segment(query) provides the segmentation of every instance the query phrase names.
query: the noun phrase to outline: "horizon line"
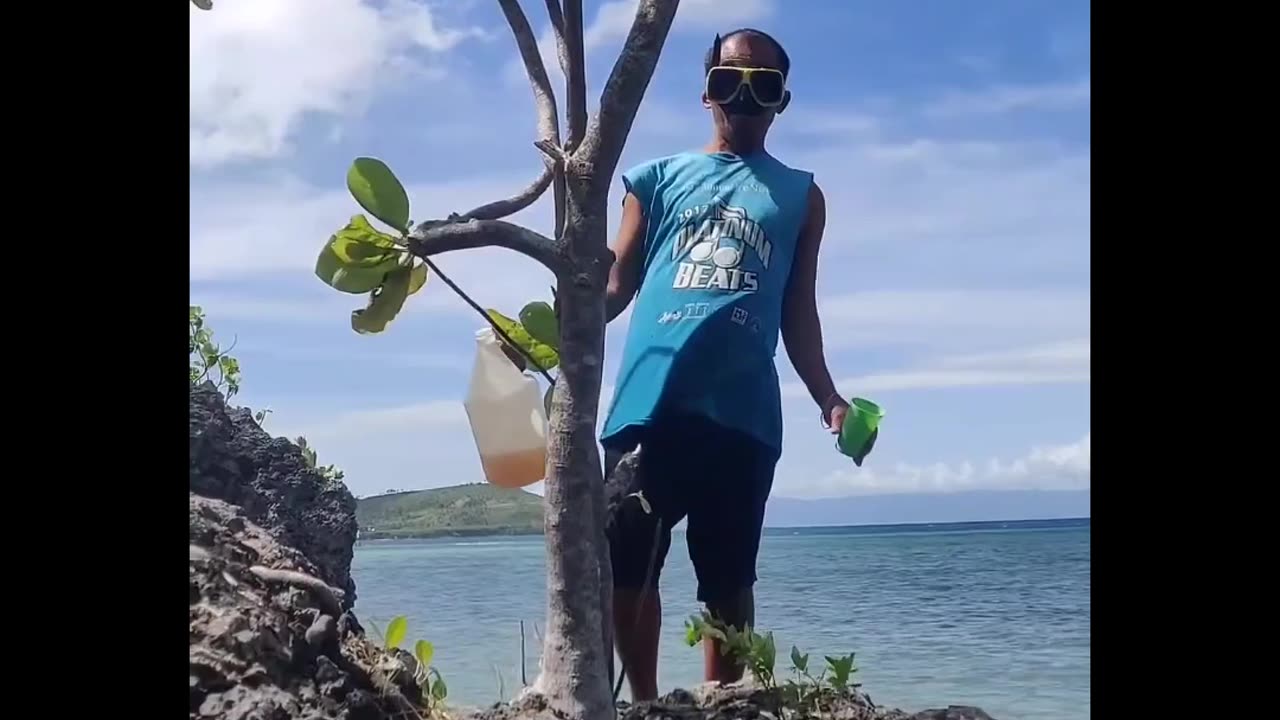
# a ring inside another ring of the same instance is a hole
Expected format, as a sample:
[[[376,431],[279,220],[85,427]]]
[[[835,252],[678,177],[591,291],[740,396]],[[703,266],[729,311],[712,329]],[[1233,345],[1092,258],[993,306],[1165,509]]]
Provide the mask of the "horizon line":
[[[765,528],[784,530],[789,529],[801,530],[829,528],[846,528],[857,527],[862,528],[949,525],[961,525],[1007,523],[1065,522],[1082,521],[1091,521],[1091,516],[1073,516],[1066,517],[1015,518],[974,520],[889,522],[885,523],[854,523],[810,525],[764,525]]]
[[[1072,493],[1091,492],[1091,487],[1085,488],[973,488],[958,490],[941,490],[934,492],[921,492],[905,491],[870,494],[858,494],[812,497],[799,497],[787,495],[770,495],[769,500],[789,500],[803,502],[816,502],[857,498],[898,497],[910,496],[921,497],[955,495],[971,493]],[[489,486],[499,490],[515,490],[540,497],[544,496],[524,488],[501,488],[485,481],[477,481],[450,485],[410,489],[395,489],[391,492],[386,491],[361,496],[352,493],[353,498],[358,501],[367,499],[412,493],[476,486]]]

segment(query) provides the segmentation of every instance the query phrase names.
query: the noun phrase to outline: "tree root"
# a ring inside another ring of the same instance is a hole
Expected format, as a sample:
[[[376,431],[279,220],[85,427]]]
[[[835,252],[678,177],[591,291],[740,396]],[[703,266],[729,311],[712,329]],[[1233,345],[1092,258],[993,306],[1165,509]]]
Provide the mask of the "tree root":
[[[249,568],[250,573],[267,583],[282,584],[307,590],[319,603],[323,612],[336,617],[340,616],[343,611],[339,599],[341,592],[315,577],[304,572],[269,568],[256,565]]]

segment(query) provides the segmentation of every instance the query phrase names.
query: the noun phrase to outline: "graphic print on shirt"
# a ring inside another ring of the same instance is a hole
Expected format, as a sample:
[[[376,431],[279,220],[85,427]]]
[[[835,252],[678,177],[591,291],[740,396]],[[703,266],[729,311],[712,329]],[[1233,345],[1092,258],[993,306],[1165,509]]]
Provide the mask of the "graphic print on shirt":
[[[772,246],[762,227],[750,218],[743,208],[735,207],[717,201],[682,210],[680,217],[684,224],[676,236],[672,251],[672,260],[679,260],[672,289],[705,289],[753,293],[758,290],[758,273],[741,268],[746,251],[750,249],[760,261],[764,269],[768,270]]]

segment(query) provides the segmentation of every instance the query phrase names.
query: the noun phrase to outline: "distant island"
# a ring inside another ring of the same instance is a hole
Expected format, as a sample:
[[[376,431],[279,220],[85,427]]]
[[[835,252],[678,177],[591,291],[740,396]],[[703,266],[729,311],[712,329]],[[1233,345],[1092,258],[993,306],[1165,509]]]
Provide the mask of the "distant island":
[[[543,530],[543,497],[521,490],[505,489],[484,483],[414,491],[394,492],[358,499],[356,512],[360,540],[540,534]]]
[[[904,524],[994,522],[1088,518],[1091,491],[1004,490],[1000,491],[973,491],[944,494],[909,494],[847,497],[806,500],[783,497],[770,498],[766,514],[766,527],[775,529],[820,527],[885,526]],[[389,490],[383,494],[358,499],[357,512],[361,540],[504,535],[534,535],[543,533],[543,497],[523,490],[504,489],[484,483],[414,491]]]

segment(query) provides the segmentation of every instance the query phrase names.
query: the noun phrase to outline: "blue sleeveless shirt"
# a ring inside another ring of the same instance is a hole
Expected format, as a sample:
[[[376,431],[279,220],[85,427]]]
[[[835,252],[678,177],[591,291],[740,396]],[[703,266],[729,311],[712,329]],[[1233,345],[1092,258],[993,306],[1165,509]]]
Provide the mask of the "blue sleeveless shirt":
[[[642,273],[610,409],[602,434],[603,442],[632,426],[644,426],[667,412],[693,413],[747,434],[780,451],[782,435],[779,383],[774,361],[780,327],[783,300],[798,238],[806,218],[812,173],[792,169],[764,153],[746,156],[688,152],[647,162],[623,173],[624,187],[639,199],[647,222]]]

